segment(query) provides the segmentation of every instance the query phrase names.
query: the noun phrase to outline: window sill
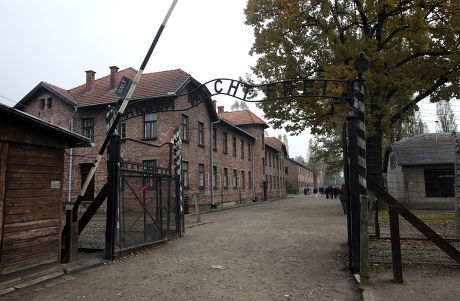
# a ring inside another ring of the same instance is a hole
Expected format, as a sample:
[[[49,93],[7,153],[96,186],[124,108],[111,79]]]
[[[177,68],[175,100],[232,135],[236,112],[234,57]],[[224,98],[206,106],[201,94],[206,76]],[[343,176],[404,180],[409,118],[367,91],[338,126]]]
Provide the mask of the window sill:
[[[228,152],[224,151],[223,150],[223,154],[228,154]]]
[[[204,145],[202,144],[198,144],[198,147],[204,148]]]
[[[152,137],[150,138],[143,138],[140,140],[145,141],[153,141],[159,139],[156,137]]]

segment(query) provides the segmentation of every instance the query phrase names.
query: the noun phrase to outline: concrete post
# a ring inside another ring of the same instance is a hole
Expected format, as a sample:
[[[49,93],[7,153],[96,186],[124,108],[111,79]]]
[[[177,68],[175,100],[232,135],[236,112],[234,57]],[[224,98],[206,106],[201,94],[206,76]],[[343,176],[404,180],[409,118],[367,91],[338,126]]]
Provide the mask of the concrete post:
[[[361,212],[360,210],[361,215],[360,250],[360,283],[363,285],[368,285],[370,280],[369,267],[369,247],[368,224],[368,200],[366,196],[362,195],[360,199],[361,205]]]
[[[200,200],[200,195],[198,193],[194,193],[192,196],[193,201],[194,201],[196,213],[197,223],[201,223],[200,210],[200,204],[199,206]]]

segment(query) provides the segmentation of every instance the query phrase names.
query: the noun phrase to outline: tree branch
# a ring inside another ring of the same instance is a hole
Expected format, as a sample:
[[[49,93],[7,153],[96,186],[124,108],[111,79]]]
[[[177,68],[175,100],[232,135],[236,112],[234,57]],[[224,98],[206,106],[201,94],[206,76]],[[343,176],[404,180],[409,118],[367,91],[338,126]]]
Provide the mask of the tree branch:
[[[405,113],[423,99],[431,94],[448,81],[448,77],[442,76],[434,83],[434,85],[424,92],[420,94],[407,104],[398,112],[390,118],[391,123],[391,126],[402,117],[403,114]]]
[[[424,52],[416,53],[406,58],[394,66],[397,68],[413,59],[423,56],[427,55],[430,56],[435,56],[448,55],[452,53],[449,51],[442,51],[438,52]]]
[[[370,34],[370,29],[367,17],[364,11],[362,4],[360,0],[354,0],[354,2],[357,8],[361,18],[363,26],[363,29],[365,36],[369,36]]]
[[[410,27],[408,26],[410,25],[404,25],[404,26],[395,30],[381,43],[379,48],[377,49],[380,50],[384,48],[386,44],[388,44],[395,35],[400,32]]]

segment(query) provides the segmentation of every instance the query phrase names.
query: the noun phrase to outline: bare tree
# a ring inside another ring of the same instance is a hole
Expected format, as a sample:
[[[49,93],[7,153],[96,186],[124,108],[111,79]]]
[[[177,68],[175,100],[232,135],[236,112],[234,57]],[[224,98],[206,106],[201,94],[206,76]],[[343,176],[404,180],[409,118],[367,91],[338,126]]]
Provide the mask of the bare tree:
[[[282,142],[283,142],[286,148],[287,153],[289,154],[289,144],[288,139],[286,134],[284,134],[282,138]]]
[[[441,131],[445,133],[449,133],[453,131],[456,131],[457,126],[455,122],[455,116],[449,102],[445,101],[441,101],[436,104],[436,111],[440,125],[441,125]]]
[[[304,158],[300,155],[299,155],[295,157],[294,160],[302,164],[307,164],[307,163]]]
[[[238,102],[240,101],[236,100],[235,101],[230,108],[231,111],[235,111],[248,110],[249,108],[245,101]]]

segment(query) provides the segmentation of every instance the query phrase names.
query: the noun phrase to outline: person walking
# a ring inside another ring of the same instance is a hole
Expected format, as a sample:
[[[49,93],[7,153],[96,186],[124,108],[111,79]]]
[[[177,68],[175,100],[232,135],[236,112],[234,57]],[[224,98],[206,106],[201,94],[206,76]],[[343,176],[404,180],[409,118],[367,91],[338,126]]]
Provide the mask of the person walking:
[[[344,214],[345,216],[347,213],[347,204],[346,199],[347,201],[346,193],[345,184],[343,184],[341,185],[340,194],[340,199],[342,206]]]
[[[315,199],[317,196],[318,190],[316,186],[313,191],[314,195],[315,193]]]

